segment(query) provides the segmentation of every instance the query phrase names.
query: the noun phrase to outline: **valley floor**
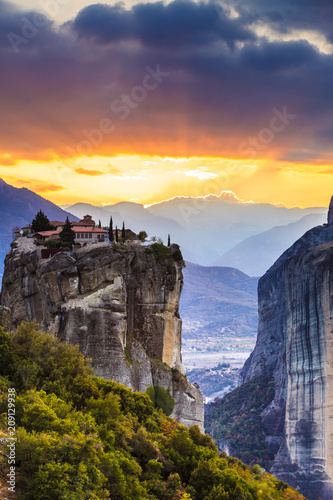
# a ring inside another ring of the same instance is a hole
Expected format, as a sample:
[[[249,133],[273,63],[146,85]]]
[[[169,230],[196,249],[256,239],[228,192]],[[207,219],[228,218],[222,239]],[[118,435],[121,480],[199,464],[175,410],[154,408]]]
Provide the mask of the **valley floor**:
[[[255,338],[251,336],[243,338],[232,336],[215,338],[217,336],[203,336],[203,338],[186,337],[183,341],[182,356],[183,363],[186,369],[186,374],[192,384],[197,382],[203,395],[205,403],[209,403],[216,398],[221,398],[226,394],[234,389],[238,386],[239,371],[243,366],[246,360],[250,356],[255,344]]]

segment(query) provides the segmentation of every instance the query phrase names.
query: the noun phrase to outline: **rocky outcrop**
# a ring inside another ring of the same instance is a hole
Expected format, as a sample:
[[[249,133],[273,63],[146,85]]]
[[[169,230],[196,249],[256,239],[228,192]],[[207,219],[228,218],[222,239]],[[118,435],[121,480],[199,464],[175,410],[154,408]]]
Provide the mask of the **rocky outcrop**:
[[[278,260],[260,280],[258,288],[259,310],[259,327],[256,347],[244,367],[241,375],[243,383],[262,374],[273,374],[275,381],[275,398],[261,415],[268,439],[276,439],[282,442],[271,472],[298,489],[310,499],[333,499],[333,335],[332,328],[333,309],[332,296],[333,274],[333,229],[331,225],[317,226],[309,231],[281,256]]]
[[[101,244],[83,248],[72,254],[62,252],[49,259],[41,259],[37,248],[26,238],[21,238],[6,256],[1,297],[1,305],[11,309],[11,327],[13,328],[26,319],[36,322],[46,331],[52,332],[63,340],[78,345],[81,352],[90,358],[96,375],[117,381],[139,391],[145,391],[150,385],[166,387],[175,399],[175,407],[172,415],[187,426],[197,424],[203,431],[203,403],[200,391],[187,380],[181,358],[181,320],[179,316],[179,301],[183,283],[181,255],[178,246],[172,246],[170,256],[165,257],[154,253],[152,249],[134,245],[125,246]]]

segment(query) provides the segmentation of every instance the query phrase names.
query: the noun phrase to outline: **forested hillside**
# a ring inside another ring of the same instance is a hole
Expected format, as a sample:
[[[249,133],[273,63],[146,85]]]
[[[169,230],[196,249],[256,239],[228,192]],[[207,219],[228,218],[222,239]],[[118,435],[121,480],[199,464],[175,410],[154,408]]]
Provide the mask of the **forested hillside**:
[[[15,498],[22,500],[75,500],[79,499],[146,500],[232,500],[303,499],[301,495],[257,466],[251,469],[234,458],[229,458],[224,454],[219,456],[210,436],[201,434],[197,427],[186,428],[164,414],[161,408],[156,408],[147,394],[133,392],[120,384],[93,376],[89,361],[80,354],[77,348],[59,341],[51,335],[37,331],[36,325],[24,323],[15,332],[7,334],[0,328],[1,435],[2,439],[1,490],[4,494],[8,470],[7,447],[8,428],[7,411],[15,398],[15,435],[17,439],[15,472],[16,480]],[[7,396],[13,394],[13,388],[17,397]]]

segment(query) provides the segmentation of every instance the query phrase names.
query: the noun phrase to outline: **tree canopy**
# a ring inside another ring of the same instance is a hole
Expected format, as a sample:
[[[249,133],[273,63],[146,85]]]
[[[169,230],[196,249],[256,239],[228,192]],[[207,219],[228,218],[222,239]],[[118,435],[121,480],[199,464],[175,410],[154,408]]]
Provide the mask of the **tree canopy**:
[[[143,242],[145,241],[148,236],[147,232],[143,230],[141,230],[138,234],[138,239]]]
[[[38,232],[51,230],[55,228],[51,225],[49,220],[47,216],[40,210],[36,215],[32,222],[31,227],[34,232]]]
[[[78,347],[60,341],[52,335],[39,331],[37,325],[25,322],[9,335],[0,328],[0,437],[6,437],[7,428],[8,388],[16,388],[16,495],[19,500],[75,500],[79,499],[146,500],[248,500],[284,499],[305,500],[300,494],[258,467],[252,470],[237,459],[218,454],[212,438],[201,433],[197,425],[188,429],[155,408],[147,394],[135,392],[116,382],[94,376],[89,361],[79,352]],[[0,454],[0,490],[6,484],[8,469],[7,458]],[[163,390],[157,399],[155,387],[154,399],[170,404],[171,400]]]
[[[71,248],[72,244],[73,246],[75,242],[75,233],[73,229],[72,230],[72,225],[67,216],[65,224],[62,230],[60,233],[60,239],[63,246],[66,247]]]

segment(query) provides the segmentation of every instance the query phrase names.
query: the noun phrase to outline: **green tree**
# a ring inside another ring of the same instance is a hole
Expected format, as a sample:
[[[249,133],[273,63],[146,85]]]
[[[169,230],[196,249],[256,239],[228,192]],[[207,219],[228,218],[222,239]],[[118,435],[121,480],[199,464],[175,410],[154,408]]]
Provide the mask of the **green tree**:
[[[32,222],[31,226],[33,231],[36,232],[46,231],[54,229],[55,228],[51,225],[49,220],[47,216],[40,210],[36,215]]]
[[[125,240],[126,238],[125,224],[123,221],[122,232],[122,239]]]
[[[118,231],[117,225],[116,227],[115,233],[115,237],[117,244],[119,242]]]
[[[171,244],[170,239],[170,234],[168,234],[168,242],[167,246],[170,247]]]
[[[65,247],[69,247],[70,248],[75,242],[75,233],[73,229],[72,230],[72,225],[67,216],[65,224],[59,236],[63,246]]]
[[[175,402],[173,396],[169,392],[167,388],[160,386],[154,386],[152,385],[147,388],[146,392],[152,401],[155,408],[160,409],[160,407],[167,416],[171,415],[172,411],[173,411]]]
[[[98,228],[101,228],[102,227],[101,223],[101,219],[100,221],[99,219]]]
[[[138,239],[143,242],[145,241],[148,236],[147,232],[143,230],[139,232],[138,235]]]
[[[4,332],[1,326],[0,327],[0,375],[5,376],[9,375],[13,372],[14,354],[13,349],[11,345],[11,339],[10,335]]]
[[[113,226],[113,220],[111,215],[110,219],[109,230],[109,235],[108,233],[109,239],[112,243],[114,241]]]

